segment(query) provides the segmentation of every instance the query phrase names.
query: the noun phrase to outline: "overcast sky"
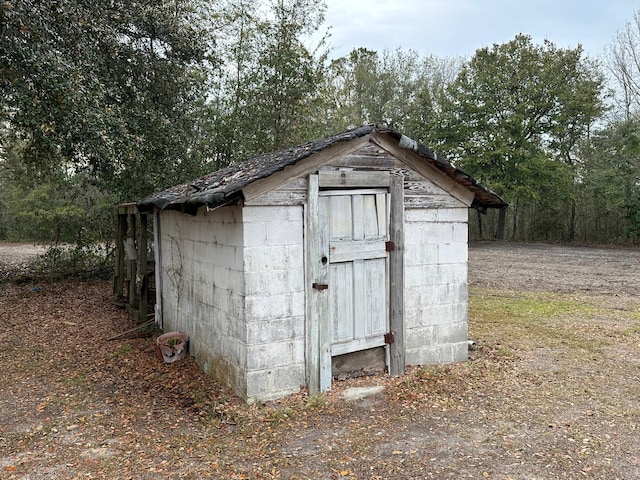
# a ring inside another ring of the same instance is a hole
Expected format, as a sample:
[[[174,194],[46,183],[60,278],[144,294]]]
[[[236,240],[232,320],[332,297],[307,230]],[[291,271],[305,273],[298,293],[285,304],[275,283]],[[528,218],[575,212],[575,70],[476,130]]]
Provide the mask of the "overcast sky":
[[[398,48],[405,50],[414,49],[423,55],[432,54],[447,57],[472,56],[476,49],[510,41],[519,33],[529,34],[536,44],[548,39],[560,47],[575,47],[580,43],[590,57],[600,57],[606,46],[611,43],[617,31],[633,20],[634,12],[640,9],[640,1],[626,0],[326,0],[328,9],[325,24],[331,27],[331,43],[334,49],[333,57],[346,56],[353,48],[364,47],[379,51]]]

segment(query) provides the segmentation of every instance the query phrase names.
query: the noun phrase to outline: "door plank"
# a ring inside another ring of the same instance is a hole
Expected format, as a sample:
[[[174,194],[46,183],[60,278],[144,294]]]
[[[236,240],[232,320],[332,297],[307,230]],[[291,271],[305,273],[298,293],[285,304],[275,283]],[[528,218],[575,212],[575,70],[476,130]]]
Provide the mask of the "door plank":
[[[369,337],[377,335],[384,335],[387,331],[388,327],[387,322],[387,309],[386,258],[378,258],[364,261],[365,273],[365,293],[366,299],[365,303],[367,310],[364,324],[365,328],[364,336]]]
[[[319,387],[322,392],[330,389],[332,376],[331,371],[331,318],[329,299],[329,290],[313,290],[318,293],[318,325]],[[328,199],[325,197],[318,197],[318,256],[311,260],[316,262],[319,273],[317,283],[328,284],[330,279],[329,270],[329,210]]]
[[[354,266],[352,262],[331,264],[330,275],[330,284],[329,289],[331,301],[332,331],[331,343],[351,340],[353,336],[354,310],[353,297],[350,295],[345,295],[342,293],[354,291]]]
[[[395,245],[395,250],[390,254],[389,263],[389,286],[390,290],[389,305],[389,315],[390,329],[395,338],[389,348],[390,354],[390,375],[400,375],[404,373],[405,367],[404,338],[404,212],[404,200],[403,177],[396,176],[391,179],[390,196],[390,239]]]
[[[352,240],[362,240],[365,238],[364,225],[365,221],[364,216],[364,200],[363,195],[351,195],[352,205],[352,217],[353,231]],[[333,198],[339,198],[338,196]]]
[[[317,175],[310,175],[307,194],[307,204],[305,208],[306,246],[308,252],[305,256],[306,268],[306,283],[305,287],[307,302],[305,329],[306,371],[308,389],[311,396],[321,390],[320,373],[319,329],[322,322],[322,310],[327,316],[329,309],[323,307],[322,291],[312,289],[312,283],[321,283],[321,270],[322,262],[318,261],[321,257],[319,246],[319,228],[318,179]]]
[[[367,308],[366,301],[367,303],[366,282],[365,261],[361,259],[357,259],[350,263],[353,265],[353,304],[352,339],[359,339],[366,337],[366,322]]]
[[[378,240],[353,241],[337,242],[331,242],[330,247],[331,256],[329,260],[333,263],[353,261],[357,259],[366,259],[387,257],[385,238]]]

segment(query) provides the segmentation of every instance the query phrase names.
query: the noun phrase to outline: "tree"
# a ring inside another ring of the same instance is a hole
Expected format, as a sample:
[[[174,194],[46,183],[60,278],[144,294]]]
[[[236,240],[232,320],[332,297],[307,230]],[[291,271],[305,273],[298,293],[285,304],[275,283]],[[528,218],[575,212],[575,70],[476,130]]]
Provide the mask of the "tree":
[[[203,67],[207,60],[209,40],[201,18],[205,4],[190,0],[110,0],[62,0],[50,1],[24,0],[20,2],[4,2],[0,8],[0,84],[4,121],[26,145],[23,160],[42,171],[63,168],[86,172],[102,187],[118,193],[118,197],[132,199],[187,178],[199,170],[201,159],[190,151],[193,139],[196,109],[204,95]]]
[[[363,48],[353,50],[347,57],[338,58],[331,63],[327,77],[327,91],[328,117],[332,119],[338,129],[369,123],[375,123],[397,129],[419,137],[425,130],[424,126],[426,121],[433,121],[435,106],[431,104],[431,100],[439,96],[439,91],[449,81],[454,79],[450,72],[456,72],[456,60],[443,59],[433,56],[421,57],[416,51],[386,50],[380,53]]]
[[[614,41],[608,49],[607,56],[607,66],[612,78],[616,103],[616,113],[626,121],[637,118],[640,108],[640,12],[635,11],[632,20],[626,24],[624,28],[617,32]]]
[[[520,208],[532,202],[555,200],[557,209],[561,203],[571,202],[572,189],[567,187],[575,178],[576,151],[578,142],[586,136],[604,109],[602,98],[603,79],[595,63],[584,58],[581,46],[574,49],[560,49],[547,40],[540,46],[534,45],[529,36],[519,35],[508,43],[478,50],[448,89],[441,122],[433,127],[432,136],[438,139],[444,152],[462,168],[511,202],[511,210],[514,233],[519,220],[518,213]],[[500,225],[497,232],[504,232],[504,225]],[[568,235],[574,230],[570,224]]]
[[[326,55],[324,39],[312,52],[305,44],[320,27],[324,17],[325,5],[323,0],[272,0],[265,5],[257,0],[225,0],[218,15],[219,41],[217,47],[222,63],[216,71],[215,86],[212,97],[207,107],[211,121],[208,126],[207,154],[218,166],[244,159],[249,156],[307,140],[316,131],[315,122],[323,116],[317,113],[320,87]]]
[[[579,197],[583,212],[583,236],[592,240],[600,242],[637,240],[640,236],[640,124],[634,120],[613,122],[591,139],[583,148],[580,182]]]

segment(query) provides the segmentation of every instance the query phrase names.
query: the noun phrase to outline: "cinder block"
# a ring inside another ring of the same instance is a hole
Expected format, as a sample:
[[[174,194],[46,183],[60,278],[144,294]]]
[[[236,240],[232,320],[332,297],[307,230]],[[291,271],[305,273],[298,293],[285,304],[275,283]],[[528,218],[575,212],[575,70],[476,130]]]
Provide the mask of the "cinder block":
[[[247,247],[243,249],[243,259],[244,269],[246,272],[261,271],[266,271],[270,269],[279,269],[277,264],[274,264],[271,259],[273,247],[261,246],[255,246],[253,247]]]
[[[244,245],[248,247],[255,246],[261,246],[266,245],[267,241],[267,224],[262,222],[255,222],[253,223],[248,223],[244,224]]]
[[[231,277],[231,271],[227,268],[216,266],[213,269],[213,283],[217,288],[225,290],[231,290],[231,284],[235,283]]]
[[[462,362],[468,360],[468,341],[464,340],[466,341],[451,345],[451,362]]]
[[[468,232],[469,228],[467,222],[463,223],[454,223],[453,228],[453,243],[461,243],[467,245],[468,243]]]
[[[423,278],[423,265],[405,265],[405,269],[404,284],[405,288],[409,288],[420,287],[424,285]]]
[[[437,342],[441,344],[452,344],[467,341],[468,337],[468,327],[466,322],[456,322],[458,323],[443,324],[437,325],[435,335],[437,338]]]
[[[305,281],[303,265],[290,265],[287,276],[287,286],[288,290],[292,292],[297,291],[304,291],[304,281]]]
[[[419,348],[436,344],[438,343],[437,338],[437,327],[433,326],[420,326],[422,327],[411,328],[407,328],[405,334],[405,346],[409,349]]]
[[[404,213],[404,217],[405,223],[415,222],[419,223],[424,222],[433,222],[437,221],[437,209],[406,209]]]
[[[291,316],[296,317],[304,317],[306,312],[306,295],[304,291],[294,291],[290,293],[290,311]]]
[[[220,241],[219,243],[230,246],[239,247],[245,245],[246,243],[245,239],[247,235],[243,228],[241,224],[226,224],[228,225],[223,225],[219,228],[223,229],[221,234],[219,235]],[[255,241],[259,243],[259,238]],[[257,235],[261,234],[258,231]]]
[[[280,319],[251,322],[247,323],[247,344],[253,346],[263,344],[269,344],[275,342],[281,342],[297,340],[304,340],[304,318],[300,317],[289,317]]]
[[[450,350],[449,346],[435,345],[421,349],[421,359],[423,364],[438,364],[449,363],[451,357]]]
[[[448,208],[438,209],[438,222],[467,223],[468,221],[468,208]]]
[[[245,313],[247,321],[255,321],[280,318],[291,316],[291,294],[269,295],[266,291],[264,295],[259,295],[247,296],[245,302]]]
[[[409,309],[415,309],[420,308],[423,302],[421,296],[423,288],[419,287],[409,287],[405,286],[404,293],[404,308],[405,312]]]
[[[266,235],[266,244],[277,246],[302,244],[302,233],[303,229],[301,221],[273,221],[268,224]]]
[[[404,313],[404,323],[405,329],[413,328],[421,326],[420,321],[420,315],[421,309],[418,307],[414,307],[412,308],[405,308]]]
[[[276,368],[273,376],[272,374],[270,385],[274,391],[289,391],[294,392],[299,390],[301,386],[306,383],[305,375],[306,377],[304,362],[298,362],[298,363]]]
[[[289,394],[298,392],[301,386],[305,384],[305,373],[303,365],[293,365],[266,370],[254,371],[247,372],[247,386],[246,390],[248,403],[252,403],[256,401],[265,401],[280,398]]]
[[[415,349],[405,349],[405,363],[408,365],[422,365],[426,363],[423,360],[423,348],[417,348]]]
[[[438,261],[440,264],[465,263],[468,261],[468,249],[466,243],[451,243],[447,244],[442,244],[437,246],[438,256]]]
[[[238,319],[240,321],[244,321],[245,317],[245,297],[243,294],[239,293],[228,292],[226,305],[228,314],[230,318]]]
[[[452,224],[446,223],[432,223],[425,226],[427,230],[424,237],[424,242],[430,244],[434,244],[438,245],[450,243],[453,241],[453,228]]]
[[[451,323],[452,321],[456,321],[453,317],[452,312],[453,310],[451,305],[433,305],[431,306],[427,306],[422,309],[420,313],[419,324],[424,326],[429,325],[441,325]]]
[[[404,266],[415,265],[422,265],[424,262],[422,256],[422,245],[418,244],[406,243],[404,246],[404,253],[403,251],[404,259]]]
[[[269,344],[265,344],[255,345],[248,347],[247,370],[252,371],[270,369],[281,366],[304,362],[304,339],[297,339],[283,342],[273,342]]]
[[[285,276],[283,271],[250,271],[245,274],[245,287],[244,292],[246,296],[260,295],[264,295],[265,293],[282,293],[286,291],[286,282],[284,286],[278,286],[284,282],[282,280],[278,281],[280,277]],[[270,292],[270,288],[273,287],[274,291]]]
[[[436,283],[439,284],[467,284],[467,262],[462,263],[440,264],[437,269],[439,270]]]

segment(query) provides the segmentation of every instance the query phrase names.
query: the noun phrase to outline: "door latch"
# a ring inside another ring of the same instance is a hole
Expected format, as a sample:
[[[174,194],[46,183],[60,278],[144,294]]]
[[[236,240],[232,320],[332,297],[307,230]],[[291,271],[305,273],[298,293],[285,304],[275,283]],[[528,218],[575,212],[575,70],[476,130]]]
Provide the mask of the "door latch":
[[[320,290],[324,290],[328,289],[328,284],[314,283],[313,282],[312,287],[313,289]]]

